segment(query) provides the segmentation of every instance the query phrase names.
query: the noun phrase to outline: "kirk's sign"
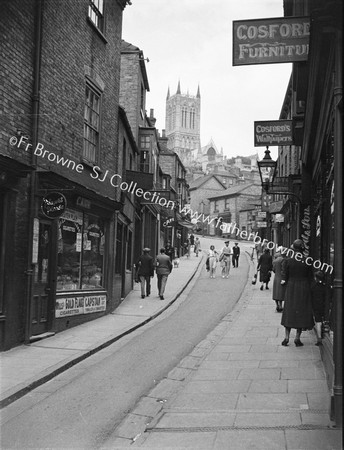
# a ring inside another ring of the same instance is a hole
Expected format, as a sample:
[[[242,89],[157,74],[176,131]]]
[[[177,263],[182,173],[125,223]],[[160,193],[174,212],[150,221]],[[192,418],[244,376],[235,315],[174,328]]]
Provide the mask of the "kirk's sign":
[[[295,62],[307,60],[309,48],[310,22],[309,17],[285,17],[283,18],[259,19],[255,20],[233,21],[233,66],[256,64]]]

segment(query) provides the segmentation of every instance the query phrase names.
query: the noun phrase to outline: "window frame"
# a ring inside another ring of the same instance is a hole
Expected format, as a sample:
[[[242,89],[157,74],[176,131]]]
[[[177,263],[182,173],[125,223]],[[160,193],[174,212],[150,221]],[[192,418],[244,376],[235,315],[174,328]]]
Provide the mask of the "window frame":
[[[88,18],[97,29],[98,30],[99,30],[103,35],[105,26],[104,28],[105,23],[104,16],[104,0],[89,0],[88,11]],[[92,19],[94,17],[96,20]]]
[[[88,163],[93,164],[98,164],[100,157],[101,128],[102,116],[102,92],[98,89],[91,83],[86,79],[85,87],[84,110],[84,116],[83,145],[82,160]],[[97,97],[98,101],[98,111],[95,111],[92,106],[88,105],[88,97],[87,92],[92,92],[93,97]],[[93,122],[88,120],[88,116],[86,119],[86,108],[88,108],[92,117],[93,113],[96,113],[97,115],[98,122],[96,127]],[[87,138],[86,129],[94,133],[98,141],[95,144]],[[94,152],[94,158],[90,157],[89,148],[86,153],[86,142],[87,142],[95,147]]]

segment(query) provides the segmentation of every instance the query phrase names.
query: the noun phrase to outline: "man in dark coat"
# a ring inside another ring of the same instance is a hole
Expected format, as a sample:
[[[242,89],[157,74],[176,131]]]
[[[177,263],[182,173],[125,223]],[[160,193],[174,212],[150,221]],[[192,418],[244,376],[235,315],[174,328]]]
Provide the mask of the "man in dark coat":
[[[165,247],[165,251],[166,255],[170,257],[171,261],[173,261],[174,253],[174,249],[171,245],[171,243],[172,242],[168,241],[166,246]]]
[[[239,248],[238,243],[235,243],[235,247],[234,245],[233,250],[232,262],[234,269],[236,266],[236,268],[238,267],[238,263],[240,254],[240,246]]]
[[[153,258],[149,255],[150,249],[148,248],[144,248],[143,253],[139,258],[136,265],[137,269],[137,276],[141,284],[141,297],[145,299],[145,287],[146,291],[147,298],[150,294],[151,290],[150,278],[154,276]]]
[[[314,325],[311,297],[312,266],[306,264],[306,260],[303,254],[304,245],[302,239],[298,239],[293,242],[292,249],[296,252],[293,257],[285,259],[282,264],[281,277],[281,284],[286,286],[284,301],[284,306],[281,323],[285,328],[285,338],[282,343],[283,347],[288,345],[291,328],[296,328],[296,336],[294,342],[297,347],[303,346],[300,337],[303,329],[312,329]]]
[[[172,270],[172,264],[170,258],[165,253],[165,248],[161,248],[160,251],[160,255],[157,256],[155,266],[156,266],[156,270],[158,281],[158,289],[159,295],[161,300],[164,300],[164,293],[167,281],[167,279]]]

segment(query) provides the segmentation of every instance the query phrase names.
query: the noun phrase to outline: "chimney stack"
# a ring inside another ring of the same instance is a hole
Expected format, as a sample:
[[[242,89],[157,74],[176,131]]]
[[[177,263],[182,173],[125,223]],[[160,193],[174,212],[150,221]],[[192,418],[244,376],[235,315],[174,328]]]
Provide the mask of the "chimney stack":
[[[149,119],[151,126],[154,127],[156,122],[156,118],[154,116],[154,109],[151,108],[150,110],[150,114]]]

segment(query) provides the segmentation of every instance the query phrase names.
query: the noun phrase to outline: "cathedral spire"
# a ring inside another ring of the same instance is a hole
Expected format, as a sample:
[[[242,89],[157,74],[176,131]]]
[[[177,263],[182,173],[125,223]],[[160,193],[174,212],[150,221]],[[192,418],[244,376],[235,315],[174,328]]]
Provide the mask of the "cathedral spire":
[[[167,101],[170,97],[170,89],[168,85],[167,98],[166,96]]]
[[[200,87],[198,83],[198,88],[196,97],[199,98],[200,98]]]
[[[176,94],[181,94],[180,84],[180,80],[179,79],[178,84],[177,90]]]

